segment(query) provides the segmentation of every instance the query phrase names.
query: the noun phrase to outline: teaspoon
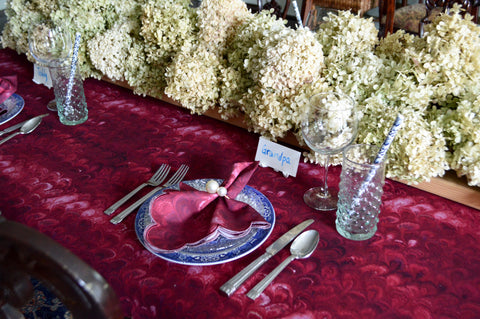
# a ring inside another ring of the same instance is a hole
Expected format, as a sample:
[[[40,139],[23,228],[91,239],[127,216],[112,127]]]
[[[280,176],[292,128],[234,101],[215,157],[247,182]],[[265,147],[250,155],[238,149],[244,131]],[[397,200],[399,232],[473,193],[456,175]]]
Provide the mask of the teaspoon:
[[[292,244],[290,248],[291,255],[287,258],[270,273],[260,282],[253,288],[248,292],[247,296],[252,299],[255,300],[263,291],[290,262],[296,259],[301,258],[307,258],[313,253],[317,246],[319,241],[319,235],[317,231],[313,230],[309,230],[304,232],[297,237]]]
[[[0,141],[0,145],[14,137],[20,134],[26,134],[30,133],[37,128],[42,121],[42,117],[36,117],[29,120],[23,124],[18,132],[12,134],[4,139]]]

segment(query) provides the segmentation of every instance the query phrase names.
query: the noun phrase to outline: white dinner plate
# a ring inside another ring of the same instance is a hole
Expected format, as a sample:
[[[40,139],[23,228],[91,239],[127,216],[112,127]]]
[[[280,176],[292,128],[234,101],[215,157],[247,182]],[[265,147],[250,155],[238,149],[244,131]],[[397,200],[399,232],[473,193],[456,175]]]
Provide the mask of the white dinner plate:
[[[253,228],[246,236],[238,239],[227,239],[220,235],[218,238],[211,242],[201,245],[193,247],[187,247],[177,252],[167,253],[160,253],[151,251],[146,244],[143,236],[145,228],[153,223],[149,210],[151,199],[164,192],[162,190],[155,194],[140,207],[135,220],[135,229],[137,236],[144,247],[157,256],[171,262],[188,265],[213,265],[228,262],[239,258],[248,254],[260,246],[269,236],[274,228],[275,220],[275,215],[273,207],[268,199],[259,191],[247,185],[235,199],[248,204],[251,206],[270,223],[270,227],[266,229]],[[198,190],[205,190],[205,185],[210,179],[198,179],[200,180],[184,181],[184,183]],[[179,183],[166,189],[175,189],[179,190]],[[216,180],[221,184],[223,180]]]
[[[17,94],[12,94],[9,98],[2,103],[0,105],[0,124],[6,123],[7,122],[13,118],[21,112],[24,106],[24,101],[22,97]]]

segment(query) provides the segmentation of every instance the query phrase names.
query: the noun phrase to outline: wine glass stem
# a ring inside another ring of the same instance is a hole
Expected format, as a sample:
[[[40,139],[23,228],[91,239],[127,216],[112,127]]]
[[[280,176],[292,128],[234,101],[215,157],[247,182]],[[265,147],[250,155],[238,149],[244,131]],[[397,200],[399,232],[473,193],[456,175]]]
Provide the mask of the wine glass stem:
[[[330,155],[326,155],[324,161],[324,188],[323,186],[324,197],[328,197],[329,196],[328,187],[328,173],[329,161]]]

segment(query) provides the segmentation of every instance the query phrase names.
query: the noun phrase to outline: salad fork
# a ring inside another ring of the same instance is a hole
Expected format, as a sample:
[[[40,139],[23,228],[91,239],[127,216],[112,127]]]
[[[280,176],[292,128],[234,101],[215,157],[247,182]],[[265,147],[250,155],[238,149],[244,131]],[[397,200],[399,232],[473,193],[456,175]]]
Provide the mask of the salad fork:
[[[126,217],[144,202],[147,200],[157,192],[162,189],[166,188],[181,182],[184,178],[189,169],[187,165],[182,164],[175,174],[165,183],[161,186],[156,187],[150,192],[138,200],[116,216],[110,220],[111,223],[116,224],[120,223]]]
[[[136,188],[122,198],[104,211],[105,214],[110,215],[123,204],[140,190],[147,186],[152,186],[154,187],[160,185],[165,179],[167,177],[170,170],[170,166],[163,163],[153,176],[147,181],[141,184]]]

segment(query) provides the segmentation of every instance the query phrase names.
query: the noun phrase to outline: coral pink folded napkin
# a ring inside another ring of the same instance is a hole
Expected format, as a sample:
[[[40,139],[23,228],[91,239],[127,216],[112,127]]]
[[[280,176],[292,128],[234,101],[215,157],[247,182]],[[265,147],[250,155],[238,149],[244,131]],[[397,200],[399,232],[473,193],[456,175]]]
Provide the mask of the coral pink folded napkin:
[[[2,103],[10,97],[16,91],[17,87],[17,76],[15,75],[11,75],[13,76],[8,76],[0,77],[0,103]]]
[[[221,186],[227,188],[227,195],[223,196],[205,191],[199,191],[183,183],[180,184],[180,191],[172,190],[153,199],[150,205],[150,213],[154,223],[145,229],[144,234],[145,241],[149,248],[156,252],[170,252],[177,251],[187,246],[197,246],[212,241],[221,235],[227,238],[239,238],[248,234],[252,228],[267,228],[271,225],[256,211],[249,205],[234,199],[246,185],[258,166],[258,162],[243,162],[235,164],[230,176]]]

